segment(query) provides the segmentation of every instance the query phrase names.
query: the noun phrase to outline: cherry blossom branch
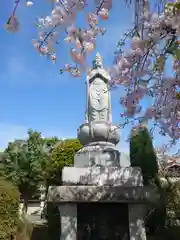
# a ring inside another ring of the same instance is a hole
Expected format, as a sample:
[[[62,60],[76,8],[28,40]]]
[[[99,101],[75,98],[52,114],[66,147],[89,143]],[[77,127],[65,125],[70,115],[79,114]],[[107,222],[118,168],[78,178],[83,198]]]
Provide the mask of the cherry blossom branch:
[[[40,49],[43,44],[44,43],[45,43],[48,38],[54,31],[57,27],[59,25],[55,25],[51,30],[50,32],[49,30],[49,32],[45,37],[43,40],[43,42],[42,40],[39,46]]]
[[[17,8],[20,2],[20,0],[16,0],[15,2],[15,6],[12,14],[14,16]]]

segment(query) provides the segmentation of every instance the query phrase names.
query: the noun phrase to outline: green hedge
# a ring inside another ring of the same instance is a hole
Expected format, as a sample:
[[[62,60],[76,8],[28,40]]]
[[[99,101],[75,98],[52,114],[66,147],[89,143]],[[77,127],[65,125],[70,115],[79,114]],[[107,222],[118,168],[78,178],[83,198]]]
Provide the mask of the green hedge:
[[[17,228],[19,220],[19,201],[20,195],[18,189],[9,182],[5,180],[2,178],[0,178],[0,239],[3,240],[10,240],[11,238],[11,236],[15,236],[17,231]]]

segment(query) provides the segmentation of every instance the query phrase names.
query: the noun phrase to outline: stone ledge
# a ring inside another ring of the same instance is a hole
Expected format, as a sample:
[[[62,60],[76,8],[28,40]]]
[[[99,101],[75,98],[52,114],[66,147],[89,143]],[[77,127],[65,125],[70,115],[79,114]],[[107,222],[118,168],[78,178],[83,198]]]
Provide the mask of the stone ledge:
[[[114,148],[116,147],[114,146],[109,146],[108,144],[104,144],[107,142],[99,142],[99,145],[89,145],[85,146],[76,153],[74,157],[74,167],[80,168],[84,167],[88,167],[94,165],[99,165],[104,166],[108,165],[115,166],[120,166],[120,154],[118,150]]]
[[[106,166],[106,167],[101,166],[101,167],[96,166],[94,167],[84,168],[68,167],[64,167],[62,173],[62,175],[63,185],[67,186],[78,185],[83,185],[100,186],[104,185],[109,186],[122,186],[126,187],[139,186],[143,186],[143,180],[141,172],[141,169],[136,167],[110,167]]]
[[[106,201],[112,202],[116,201],[117,202],[131,202],[135,203],[144,202],[154,202],[158,201],[159,197],[159,196],[155,190],[155,189],[148,187],[147,188],[143,187],[123,187],[101,186],[51,186],[49,187],[48,196],[48,201],[51,202],[63,203],[66,202],[83,202],[81,201],[88,202],[94,202],[98,201],[103,202],[108,202]]]

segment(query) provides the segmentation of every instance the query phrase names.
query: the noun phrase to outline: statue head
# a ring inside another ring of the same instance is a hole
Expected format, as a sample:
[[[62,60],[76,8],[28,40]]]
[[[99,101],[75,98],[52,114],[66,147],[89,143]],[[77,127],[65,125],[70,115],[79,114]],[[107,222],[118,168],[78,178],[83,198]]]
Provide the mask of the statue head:
[[[101,56],[100,53],[97,53],[94,61],[93,62],[93,68],[103,68],[103,61]]]

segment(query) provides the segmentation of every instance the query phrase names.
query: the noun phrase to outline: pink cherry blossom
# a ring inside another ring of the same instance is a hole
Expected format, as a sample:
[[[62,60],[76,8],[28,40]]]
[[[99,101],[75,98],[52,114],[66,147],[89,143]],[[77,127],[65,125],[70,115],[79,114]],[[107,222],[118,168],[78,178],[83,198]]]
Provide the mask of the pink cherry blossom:
[[[71,71],[71,75],[74,77],[79,77],[77,78],[81,77],[81,73],[79,69],[75,68],[74,67]]]
[[[103,20],[107,20],[108,18],[108,9],[102,8],[101,9],[98,13],[98,14],[101,18]]]
[[[76,51],[78,50],[74,49],[73,50],[72,48],[70,53],[72,58],[74,62],[76,62],[82,66],[84,66],[84,64],[85,60],[83,55],[80,53]]]
[[[17,32],[19,29],[19,25],[20,25],[18,20],[16,16],[14,15],[12,16],[11,16],[5,25],[5,29],[10,32]]]
[[[155,109],[152,107],[149,108],[148,107],[144,115],[144,119],[147,120],[152,119],[155,115]]]

